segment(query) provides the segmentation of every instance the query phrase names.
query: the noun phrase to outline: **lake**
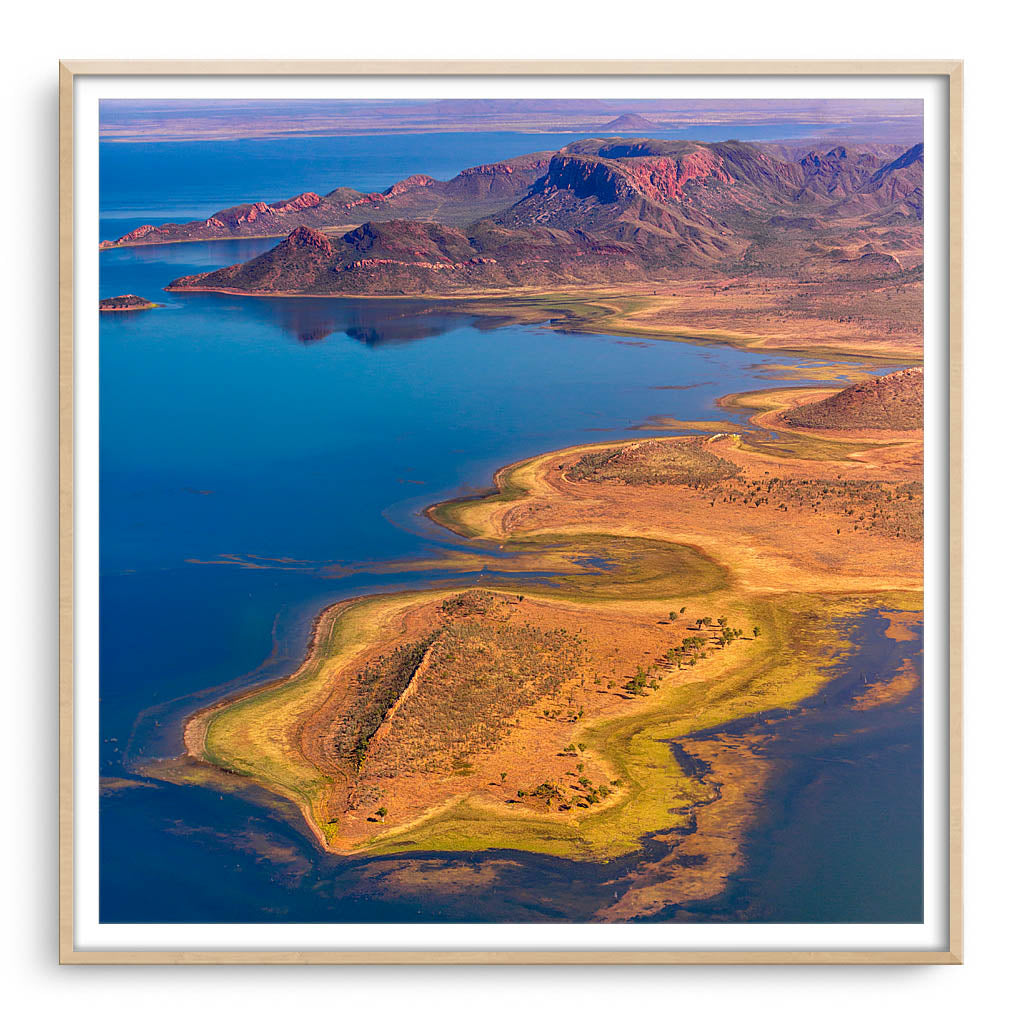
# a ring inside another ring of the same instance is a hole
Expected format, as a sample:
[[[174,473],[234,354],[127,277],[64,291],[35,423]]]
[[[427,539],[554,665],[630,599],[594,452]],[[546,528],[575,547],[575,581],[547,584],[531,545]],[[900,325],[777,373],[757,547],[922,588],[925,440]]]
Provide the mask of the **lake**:
[[[487,487],[496,468],[532,454],[583,442],[624,437],[650,417],[717,418],[716,397],[763,386],[763,358],[726,347],[558,333],[542,327],[499,327],[411,302],[281,299],[162,292],[171,279],[249,258],[274,242],[251,240],[110,250],[99,254],[101,295],[135,293],[167,304],[158,310],[101,317],[100,385],[101,615],[101,773],[132,780],[142,762],[180,752],[183,717],[214,698],[291,670],[304,655],[310,620],[327,603],[351,595],[430,583],[426,575],[359,571],[367,563],[417,557],[438,544],[456,544],[420,514],[431,501]],[[101,797],[101,918],[106,921],[584,920],[593,910],[596,872],[550,858],[492,855],[513,863],[486,902],[422,895],[411,901],[370,884],[366,862],[343,862],[320,853],[287,809],[218,792],[160,784],[118,790]],[[857,742],[872,755],[849,773],[800,774],[841,731],[813,705],[779,722],[777,786],[764,805],[790,808],[783,822],[768,814],[750,849],[778,889],[770,896],[730,890],[724,903],[692,913],[777,920],[819,920],[821,912],[777,867],[789,849],[824,873],[868,856],[880,837],[902,871],[878,890],[904,921],[920,919],[920,709],[910,699],[897,709],[862,714]],[[506,136],[460,138],[459,148],[441,137],[395,137],[274,142],[292,151],[316,143],[308,177],[292,182],[273,161],[245,160],[250,176],[237,186],[269,198],[344,184],[375,188],[420,169],[444,178],[470,164],[548,145]],[[240,198],[223,162],[209,158],[208,147],[240,145],[159,143],[160,161],[135,144],[120,144],[117,158],[103,157],[103,212],[113,218],[138,203],[161,219],[194,188],[226,188],[206,212]],[[856,656],[877,667],[908,653],[865,620]],[[828,920],[864,920],[865,906],[854,885],[827,908]],[[871,807],[860,772],[881,771],[889,786]],[[906,809],[900,830],[882,828],[890,799]],[[812,825],[825,805],[839,824],[824,831]],[[331,154],[344,153],[333,181],[323,181]],[[522,902],[524,879],[544,900]],[[173,191],[175,174],[194,183]],[[773,365],[798,362],[771,354]]]

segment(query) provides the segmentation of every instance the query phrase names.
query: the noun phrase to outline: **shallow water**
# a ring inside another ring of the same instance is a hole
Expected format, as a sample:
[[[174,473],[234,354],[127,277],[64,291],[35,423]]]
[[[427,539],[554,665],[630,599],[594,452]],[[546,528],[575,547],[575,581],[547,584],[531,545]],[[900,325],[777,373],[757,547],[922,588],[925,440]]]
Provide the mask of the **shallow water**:
[[[633,436],[629,429],[658,414],[684,419],[722,418],[714,400],[724,393],[760,387],[762,359],[734,349],[488,325],[412,302],[270,299],[161,292],[171,278],[248,258],[274,243],[254,240],[117,250],[100,253],[102,295],[133,292],[167,304],[162,309],[101,317],[101,772],[128,779],[141,761],[180,752],[182,718],[215,697],[290,671],[304,655],[310,621],[325,603],[356,594],[429,582],[423,574],[376,575],[358,571],[359,565],[423,555],[439,543],[457,543],[419,515],[433,500],[487,487],[496,468],[523,457],[576,443]],[[368,879],[366,862],[339,862],[316,849],[290,811],[220,793],[159,783],[110,793],[101,798],[101,916],[107,921],[390,920],[586,920],[607,901],[627,861],[601,871],[546,858],[496,853],[440,860],[497,871],[497,881],[466,899],[429,884],[411,894]],[[855,739],[858,765],[884,773],[889,804],[860,799],[875,788],[818,767],[830,734],[802,723],[830,720],[810,710],[775,745],[787,812],[769,816],[750,846],[759,881],[691,913],[717,918],[860,920],[862,902],[841,894],[823,910],[799,882],[843,862],[878,875],[870,834],[881,834],[902,882],[880,883],[886,892],[910,893],[919,874],[919,794],[912,776],[920,761],[919,711],[913,703],[863,719],[880,723]],[[894,645],[866,630],[861,646],[864,658],[885,658]],[[799,849],[803,866],[789,869],[773,850]],[[825,835],[817,825],[825,814],[841,822]],[[907,811],[898,823],[885,819],[891,806]],[[900,915],[914,902],[891,898]],[[419,167],[389,169],[392,180]],[[899,741],[886,729],[894,714]],[[771,355],[775,365],[799,361]]]

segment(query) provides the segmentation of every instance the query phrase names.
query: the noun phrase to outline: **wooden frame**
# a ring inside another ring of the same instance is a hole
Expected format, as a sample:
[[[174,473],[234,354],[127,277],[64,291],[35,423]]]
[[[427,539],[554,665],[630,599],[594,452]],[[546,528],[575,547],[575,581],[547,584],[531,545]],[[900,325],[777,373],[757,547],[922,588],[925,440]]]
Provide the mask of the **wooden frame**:
[[[963,63],[955,60],[923,61],[343,61],[110,61],[70,60],[60,62],[60,409],[59,498],[60,522],[59,643],[60,914],[58,955],[62,964],[265,963],[314,964],[961,964],[963,960],[962,765],[962,567],[963,177]],[[935,951],[541,951],[496,950],[392,951],[84,951],[75,948],[73,913],[73,756],[74,408],[73,95],[76,76],[153,76],[173,76],[475,76],[719,76],[742,75],[831,76],[927,76],[944,78],[948,85],[949,197],[949,542],[948,871],[948,948]]]

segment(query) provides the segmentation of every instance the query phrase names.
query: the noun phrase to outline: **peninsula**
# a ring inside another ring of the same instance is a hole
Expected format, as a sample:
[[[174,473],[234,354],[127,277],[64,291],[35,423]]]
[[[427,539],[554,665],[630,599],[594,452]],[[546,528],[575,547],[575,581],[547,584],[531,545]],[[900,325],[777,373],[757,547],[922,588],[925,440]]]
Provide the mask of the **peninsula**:
[[[175,776],[222,786],[247,779],[295,803],[324,848],[336,854],[508,848],[598,861],[636,849],[645,835],[675,828],[713,801],[714,832],[697,827],[683,847],[704,857],[706,868],[686,875],[693,894],[711,895],[732,866],[756,786],[756,773],[719,800],[722,780],[737,772],[736,751],[704,744],[708,773],[686,776],[664,741],[814,694],[847,647],[846,621],[860,609],[880,608],[904,622],[919,620],[922,596],[922,432],[920,419],[867,427],[882,394],[905,408],[919,407],[924,377],[915,370],[840,389],[794,388],[727,396],[722,411],[753,413],[748,425],[725,431],[593,444],[537,456],[497,472],[493,495],[444,502],[428,510],[434,520],[477,546],[481,566],[497,548],[515,565],[548,575],[535,583],[456,587],[355,599],[327,609],[317,621],[307,660],[293,676],[206,709],[188,720],[186,755]],[[668,898],[654,885],[637,889],[608,919],[654,910]],[[872,701],[894,699],[916,683],[905,665],[899,678],[874,688]],[[827,425],[802,425],[825,408]]]

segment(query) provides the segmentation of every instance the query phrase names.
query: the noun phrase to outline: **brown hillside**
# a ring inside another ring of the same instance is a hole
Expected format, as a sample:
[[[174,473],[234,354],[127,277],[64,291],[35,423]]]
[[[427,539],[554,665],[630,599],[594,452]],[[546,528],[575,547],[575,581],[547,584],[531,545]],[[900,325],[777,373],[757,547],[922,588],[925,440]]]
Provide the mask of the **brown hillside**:
[[[868,429],[909,430],[922,429],[923,423],[924,378],[922,367],[915,367],[853,385],[821,401],[797,407],[781,418],[795,426],[824,429]]]

